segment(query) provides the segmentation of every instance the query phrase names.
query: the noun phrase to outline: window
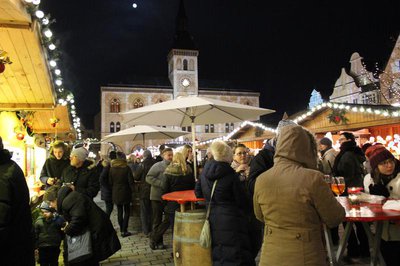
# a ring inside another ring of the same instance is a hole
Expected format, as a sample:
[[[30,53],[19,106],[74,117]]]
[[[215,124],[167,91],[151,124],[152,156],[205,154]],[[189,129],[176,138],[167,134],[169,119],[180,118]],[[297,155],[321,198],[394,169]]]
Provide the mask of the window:
[[[182,127],[182,131],[186,131],[186,127]]]
[[[111,122],[110,125],[110,133],[114,133],[115,131],[115,126],[114,122]]]
[[[210,124],[210,133],[214,133],[214,124]]]
[[[231,123],[230,126],[230,131],[233,131],[234,129],[234,123]]]
[[[192,58],[189,62],[189,70],[194,71],[195,70],[194,67],[194,61]]]
[[[116,132],[120,131],[121,127],[121,126],[120,122],[117,122],[116,124],[116,128],[115,132]]]
[[[192,130],[191,126],[188,126],[187,130],[188,129],[187,131],[189,132],[193,131]]]
[[[353,99],[353,103],[356,104],[357,104],[358,100],[357,99]]]
[[[188,62],[185,58],[183,61],[183,70],[188,70]]]
[[[229,128],[229,123],[226,123],[225,126],[225,133],[229,133],[230,127]]]
[[[110,112],[115,113],[119,113],[120,111],[120,100],[115,98],[111,100],[110,105]]]
[[[205,133],[209,133],[209,126],[207,123],[205,126]]]
[[[144,106],[143,100],[139,98],[135,98],[133,102],[133,108],[136,109]]]

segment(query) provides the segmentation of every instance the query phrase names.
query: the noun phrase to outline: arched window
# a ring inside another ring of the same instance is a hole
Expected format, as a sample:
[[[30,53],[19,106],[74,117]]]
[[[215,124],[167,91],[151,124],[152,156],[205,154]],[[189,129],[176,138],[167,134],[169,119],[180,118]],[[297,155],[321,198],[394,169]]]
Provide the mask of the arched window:
[[[188,126],[187,130],[188,129],[187,131],[189,132],[193,131],[192,130],[191,126]]]
[[[186,131],[186,127],[182,127],[182,131]]]
[[[229,123],[226,123],[225,126],[225,133],[229,133]]]
[[[214,133],[214,124],[210,124],[210,133]]]
[[[183,62],[183,70],[188,70],[188,63],[187,59],[184,59]]]
[[[194,71],[195,70],[194,67],[194,61],[192,58],[189,62],[189,70]]]
[[[205,133],[209,133],[209,126],[207,123],[205,126]]]
[[[144,106],[143,100],[139,98],[135,98],[133,102],[133,107],[134,109],[139,108]]]
[[[110,133],[114,133],[115,131],[115,126],[114,122],[111,122],[110,125]]]
[[[182,63],[181,59],[177,59],[176,66],[177,64],[177,69],[180,70],[182,70]]]
[[[231,123],[230,126],[230,131],[233,131],[234,129],[234,123]]]
[[[110,112],[115,113],[119,113],[120,111],[120,100],[115,98],[111,100],[110,105]]]
[[[115,132],[116,132],[120,131],[121,127],[121,126],[120,122],[117,122],[116,124],[116,128]]]

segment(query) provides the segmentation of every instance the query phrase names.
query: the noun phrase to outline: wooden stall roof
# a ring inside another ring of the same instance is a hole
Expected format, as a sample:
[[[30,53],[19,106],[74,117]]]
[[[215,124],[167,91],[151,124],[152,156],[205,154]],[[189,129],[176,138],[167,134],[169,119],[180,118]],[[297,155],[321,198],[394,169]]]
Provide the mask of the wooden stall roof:
[[[50,109],[54,108],[56,100],[56,94],[52,85],[51,77],[46,60],[46,53],[42,48],[40,34],[40,28],[38,23],[31,23],[31,19],[27,15],[21,0],[0,0],[0,49],[7,52],[12,64],[6,64],[5,71],[0,74],[0,110],[31,110]]]
[[[305,127],[314,133],[336,132],[350,130],[356,130],[364,128],[382,125],[396,124],[400,122],[400,108],[388,105],[372,105],[350,104],[344,104],[345,106],[351,107],[343,110],[346,110],[345,116],[348,120],[346,125],[342,123],[336,124],[329,121],[328,116],[336,108],[332,107],[326,106],[314,111],[309,110],[297,113],[289,117],[289,119],[294,120],[302,115],[306,115],[305,119],[298,121],[298,124]],[[357,108],[357,111],[356,111],[352,108]],[[337,106],[341,105],[339,102]],[[363,113],[359,110],[363,110]],[[375,112],[379,110],[379,113]],[[398,113],[398,115],[393,115]]]

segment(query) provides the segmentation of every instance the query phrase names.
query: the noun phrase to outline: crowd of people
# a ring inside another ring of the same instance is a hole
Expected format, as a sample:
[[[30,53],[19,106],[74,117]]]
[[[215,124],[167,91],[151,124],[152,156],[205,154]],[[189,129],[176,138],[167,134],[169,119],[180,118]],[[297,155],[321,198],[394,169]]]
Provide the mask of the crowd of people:
[[[145,150],[141,158],[133,156],[128,157],[120,151],[111,151],[108,156],[96,163],[88,158],[88,150],[84,147],[75,148],[70,153],[65,143],[58,141],[53,144],[40,176],[45,192],[44,200],[39,207],[41,214],[36,221],[32,221],[29,203],[29,193],[22,171],[3,147],[0,139],[0,236],[11,240],[14,244],[1,242],[1,250],[7,253],[5,265],[34,265],[34,251],[36,251],[40,265],[57,265],[62,245],[65,265],[96,265],[122,248],[110,219],[115,204],[121,238],[132,234],[128,229],[133,194],[138,192],[142,232],[149,237],[149,247],[154,250],[165,249],[163,237],[168,228],[173,227],[175,213],[180,207],[175,201],[164,202],[161,197],[165,193],[194,189],[196,196],[206,200],[206,206],[211,202],[209,219],[211,231],[213,265],[256,265],[256,257],[260,254],[260,265],[326,265],[328,261],[322,227],[323,223],[330,228],[333,242],[337,246],[339,239],[339,226],[344,223],[345,211],[325,181],[327,176],[344,176],[346,187],[363,187],[365,192],[390,198],[400,198],[400,162],[381,144],[377,143],[358,146],[354,134],[347,132],[340,133],[340,150],[336,151],[332,146],[332,140],[325,137],[318,140],[306,129],[288,120],[282,120],[278,125],[276,137],[266,140],[263,148],[254,156],[250,156],[248,148],[243,143],[232,146],[222,141],[213,141],[200,168],[193,165],[194,153],[190,145],[186,145],[179,151],[161,145],[159,157],[154,157],[149,150]],[[382,238],[381,253],[387,265],[396,265],[400,259],[400,227],[397,223],[385,222]],[[81,234],[86,230],[90,231],[93,249],[92,256],[80,262],[68,262],[68,245],[64,238]],[[370,250],[367,235],[362,224],[356,222],[351,230],[347,246],[346,259],[351,260],[358,257],[369,257]],[[105,205],[105,211],[101,210],[92,200],[100,192]],[[22,249],[26,256],[17,256]]]

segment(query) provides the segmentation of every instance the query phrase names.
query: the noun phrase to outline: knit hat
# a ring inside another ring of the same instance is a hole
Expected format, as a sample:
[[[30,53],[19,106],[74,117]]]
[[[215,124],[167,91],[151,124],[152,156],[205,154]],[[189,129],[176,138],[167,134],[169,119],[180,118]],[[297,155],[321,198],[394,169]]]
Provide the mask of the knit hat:
[[[395,159],[395,158],[392,153],[388,150],[382,145],[373,145],[367,149],[365,154],[369,160],[370,164],[372,169],[377,169],[375,168],[379,165],[378,164],[388,159]]]
[[[81,161],[85,161],[88,156],[88,150],[83,147],[79,147],[81,148],[77,148],[73,150],[72,151],[70,155],[70,157],[75,156]]]
[[[150,150],[145,150],[143,153],[143,158],[151,158],[152,156],[152,155]]]
[[[320,139],[319,143],[322,145],[329,146],[327,147],[332,147],[332,142],[329,138],[323,137],[325,138]]]
[[[277,130],[277,134],[278,136],[280,132],[283,127],[290,125],[297,125],[294,121],[286,119],[282,119],[281,122],[280,120],[276,129]]]
[[[50,206],[47,201],[41,201],[43,202],[39,205],[39,209],[44,210],[51,212],[52,212],[56,211],[52,208]]]

